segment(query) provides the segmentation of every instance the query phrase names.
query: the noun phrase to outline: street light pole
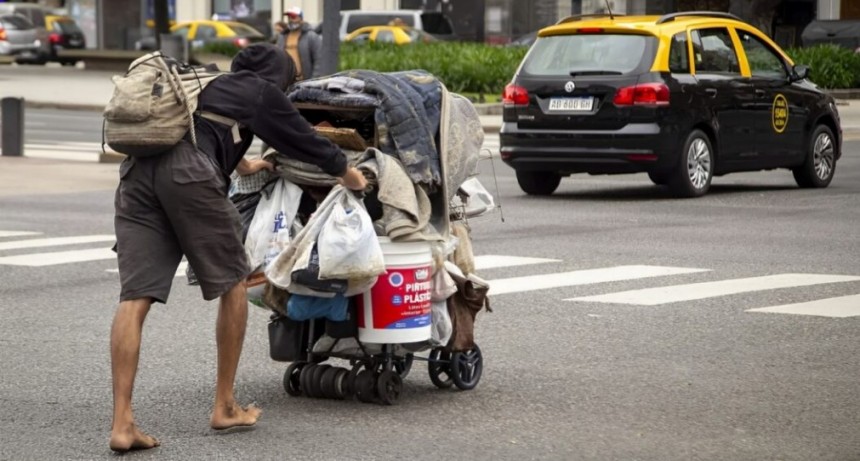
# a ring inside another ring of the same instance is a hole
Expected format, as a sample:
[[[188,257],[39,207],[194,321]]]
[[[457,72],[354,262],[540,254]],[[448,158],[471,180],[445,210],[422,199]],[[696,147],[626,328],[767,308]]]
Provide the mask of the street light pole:
[[[321,71],[323,75],[330,75],[338,71],[340,44],[339,30],[340,28],[340,20],[341,0],[323,0],[323,7],[322,54]]]
[[[156,49],[161,50],[161,34],[169,34],[169,21],[168,0],[153,0],[154,28],[156,43]]]

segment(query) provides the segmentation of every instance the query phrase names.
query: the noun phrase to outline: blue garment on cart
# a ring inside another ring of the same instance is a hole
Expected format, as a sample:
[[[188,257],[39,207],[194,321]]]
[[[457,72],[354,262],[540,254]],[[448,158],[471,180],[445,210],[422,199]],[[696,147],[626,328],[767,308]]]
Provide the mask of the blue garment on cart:
[[[295,294],[291,295],[287,304],[287,314],[289,318],[298,321],[326,318],[329,320],[337,322],[347,320],[348,298],[339,293],[330,298],[325,298]]]

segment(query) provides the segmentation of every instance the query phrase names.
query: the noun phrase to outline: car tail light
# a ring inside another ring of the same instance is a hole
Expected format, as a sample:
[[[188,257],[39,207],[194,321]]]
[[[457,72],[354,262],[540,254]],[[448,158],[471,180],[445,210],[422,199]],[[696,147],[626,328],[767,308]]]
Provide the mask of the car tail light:
[[[629,154],[625,157],[630,161],[637,162],[651,162],[657,160],[657,154],[647,153],[637,153],[635,154]]]
[[[51,33],[49,36],[49,42],[52,44],[59,44],[61,41],[61,35],[57,33]]]
[[[576,30],[578,31],[576,32],[583,34],[596,34],[603,33],[604,29],[600,28],[581,28]]]
[[[248,46],[249,45],[249,41],[248,39],[243,37],[244,38],[238,38],[234,39],[233,43],[238,47],[243,48]]]
[[[0,40],[4,40],[3,41],[7,40],[7,34],[5,29],[1,27],[0,28]]]
[[[668,88],[665,84],[659,83],[647,83],[621,88],[618,90],[613,100],[614,104],[619,106],[636,105],[668,105],[670,93]]]
[[[505,88],[503,95],[503,105],[516,107],[521,106],[528,106],[529,102],[529,96],[528,92],[525,88],[512,84],[508,84]]]

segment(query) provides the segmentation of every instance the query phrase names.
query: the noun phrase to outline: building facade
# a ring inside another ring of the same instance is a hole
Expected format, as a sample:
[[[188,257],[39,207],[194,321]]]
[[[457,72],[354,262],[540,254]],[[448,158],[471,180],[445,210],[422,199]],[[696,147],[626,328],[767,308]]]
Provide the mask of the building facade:
[[[605,13],[608,8],[619,14],[662,14],[674,11],[696,9],[727,10],[730,0],[341,0],[343,9],[384,10],[401,9],[424,9],[445,12],[450,16],[461,39],[493,43],[504,43],[556,22],[561,18],[573,14]],[[147,24],[153,17],[153,0],[29,0],[73,17],[83,29],[90,47],[110,49],[131,49],[139,38],[149,32]],[[233,18],[253,25],[263,32],[270,34],[274,23],[283,19],[282,14],[288,7],[299,6],[304,10],[305,20],[313,24],[321,22],[323,14],[323,0],[168,0],[170,19],[177,21],[214,18]],[[771,35],[783,46],[800,46],[800,34],[805,26],[814,19],[860,19],[860,0],[781,0],[774,13]]]

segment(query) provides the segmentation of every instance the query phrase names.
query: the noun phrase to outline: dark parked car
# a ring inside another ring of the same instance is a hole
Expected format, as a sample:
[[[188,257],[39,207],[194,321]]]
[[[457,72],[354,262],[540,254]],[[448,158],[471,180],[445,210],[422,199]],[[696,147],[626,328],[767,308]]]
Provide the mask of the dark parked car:
[[[75,64],[76,60],[60,58],[58,52],[62,50],[81,49],[86,48],[86,42],[84,34],[75,21],[69,17],[50,15],[45,18],[49,35],[48,38],[51,48],[50,60],[60,62],[64,65],[70,65]]]
[[[500,158],[515,170],[519,185],[527,194],[548,195],[555,191],[563,177],[574,173],[607,174],[646,172],[654,183],[667,186],[678,197],[695,197],[707,193],[713,177],[733,172],[783,168],[791,170],[799,187],[828,187],[841,154],[842,131],[835,101],[807,79],[809,68],[796,65],[766,34],[726,13],[675,13],[663,16],[570,17],[542,31],[504,93],[503,124],[500,133]]]
[[[0,15],[0,55],[15,56],[17,61],[38,61],[40,58],[39,52],[41,47],[37,31],[33,23],[23,16],[12,14]]]

